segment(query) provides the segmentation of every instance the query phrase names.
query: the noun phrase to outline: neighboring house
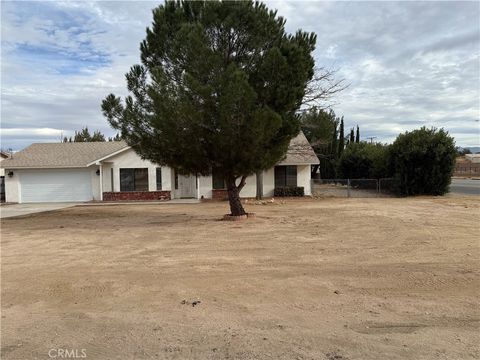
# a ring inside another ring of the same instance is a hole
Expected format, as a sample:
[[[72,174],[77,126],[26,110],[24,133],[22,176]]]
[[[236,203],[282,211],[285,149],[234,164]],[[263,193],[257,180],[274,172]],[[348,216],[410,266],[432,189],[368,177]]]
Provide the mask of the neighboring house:
[[[472,163],[480,163],[480,154],[467,154],[466,153],[465,158]]]
[[[6,152],[2,151],[0,151],[0,162],[4,160],[5,159],[9,158],[10,154]],[[4,176],[5,174],[5,170],[2,168],[0,168],[0,176]]]
[[[174,198],[225,198],[226,192],[223,179],[213,174],[209,176],[181,175],[169,167],[157,165],[147,160],[143,160],[123,141],[116,142],[36,143],[17,153],[10,159],[6,159],[0,165],[6,171],[5,184],[7,201],[23,203],[30,202],[49,202],[137,200],[166,200]],[[275,186],[295,186],[304,187],[305,195],[311,195],[311,165],[320,163],[303,133],[292,140],[285,158],[276,166],[263,173],[263,194],[267,197],[273,196]],[[256,197],[256,175],[247,178],[246,184],[241,193],[241,197]]]
[[[4,181],[5,170],[2,168],[0,168],[0,201],[3,202],[5,201],[5,179]],[[0,162],[9,157],[9,154],[3,151],[0,151]]]

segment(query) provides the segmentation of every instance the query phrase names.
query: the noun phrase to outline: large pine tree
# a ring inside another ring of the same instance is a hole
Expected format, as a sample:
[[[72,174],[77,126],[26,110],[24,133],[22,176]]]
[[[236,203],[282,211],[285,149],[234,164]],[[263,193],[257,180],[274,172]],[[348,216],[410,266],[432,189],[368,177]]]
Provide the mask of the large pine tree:
[[[126,76],[128,89],[131,94],[124,101],[110,93],[102,103],[103,113],[111,124],[140,156],[158,164],[170,166],[180,173],[208,175],[213,168],[223,175],[227,186],[232,216],[246,214],[238,197],[248,175],[271,167],[283,158],[290,140],[299,132],[299,121],[296,113],[301,104],[307,84],[314,74],[314,61],[312,55],[316,39],[315,34],[298,31],[293,36],[285,32],[285,20],[261,3],[253,2],[167,1],[153,11],[153,23],[141,45],[141,65],[134,65]]]

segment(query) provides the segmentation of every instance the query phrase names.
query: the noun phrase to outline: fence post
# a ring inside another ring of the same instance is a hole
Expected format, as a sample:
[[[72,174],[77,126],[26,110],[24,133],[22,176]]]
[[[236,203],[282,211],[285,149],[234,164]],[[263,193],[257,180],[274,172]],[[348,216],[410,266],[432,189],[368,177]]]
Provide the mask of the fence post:
[[[349,199],[350,195],[350,179],[347,179],[347,196]]]
[[[380,190],[381,184],[380,186],[381,182],[381,179],[376,179],[377,185],[377,197],[380,197]]]

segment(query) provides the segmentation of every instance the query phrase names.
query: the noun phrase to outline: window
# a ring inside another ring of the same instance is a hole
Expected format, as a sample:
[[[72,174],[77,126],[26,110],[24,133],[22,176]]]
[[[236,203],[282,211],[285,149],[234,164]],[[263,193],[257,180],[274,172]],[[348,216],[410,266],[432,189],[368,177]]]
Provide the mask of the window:
[[[159,167],[157,168],[156,169],[156,187],[158,191],[162,190],[162,178],[161,168]]]
[[[222,174],[217,170],[213,169],[212,172],[212,186],[214,190],[217,190],[226,189],[226,186],[224,178]]]
[[[131,168],[128,169],[120,169],[120,191],[124,192],[125,191],[148,191],[148,168],[137,168],[135,169]]]
[[[275,187],[297,187],[297,166],[275,166]]]

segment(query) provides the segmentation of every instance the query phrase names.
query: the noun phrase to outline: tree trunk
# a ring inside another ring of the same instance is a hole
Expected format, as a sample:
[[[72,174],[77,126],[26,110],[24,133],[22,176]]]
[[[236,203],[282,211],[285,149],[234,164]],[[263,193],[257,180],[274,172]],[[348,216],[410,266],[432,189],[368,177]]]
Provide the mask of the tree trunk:
[[[260,171],[256,173],[256,199],[258,200],[262,200],[263,198],[263,171]]]
[[[245,184],[245,177],[243,177],[239,185],[237,186],[235,181],[236,179],[232,177],[226,179],[228,195],[231,214],[233,216],[247,215],[241,202],[239,194],[241,190]]]

